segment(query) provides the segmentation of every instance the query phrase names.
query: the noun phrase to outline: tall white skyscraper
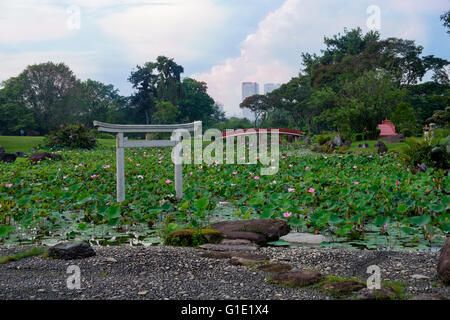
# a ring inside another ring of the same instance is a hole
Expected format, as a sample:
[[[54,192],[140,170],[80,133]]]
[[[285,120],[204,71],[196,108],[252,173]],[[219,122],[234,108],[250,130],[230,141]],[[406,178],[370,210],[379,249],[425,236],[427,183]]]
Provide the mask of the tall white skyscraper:
[[[278,84],[271,83],[268,83],[264,84],[264,93],[265,95],[279,88],[280,88],[281,84],[277,83]]]
[[[243,82],[242,85],[242,100],[243,102],[246,98],[256,94],[259,94],[259,84],[255,82]],[[250,120],[250,121],[254,121],[255,119],[253,112],[246,108],[244,108],[242,113],[244,117]]]

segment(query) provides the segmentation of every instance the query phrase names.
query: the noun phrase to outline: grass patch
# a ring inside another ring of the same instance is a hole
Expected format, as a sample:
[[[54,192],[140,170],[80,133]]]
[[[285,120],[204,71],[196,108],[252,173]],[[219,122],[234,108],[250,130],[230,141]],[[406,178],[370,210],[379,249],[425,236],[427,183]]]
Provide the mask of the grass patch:
[[[44,137],[40,136],[39,137],[29,136],[0,136],[0,146],[4,147],[6,152],[10,153],[14,153],[18,151],[21,151],[25,153],[30,153],[34,149],[38,149],[38,147],[44,143]],[[115,139],[97,139],[99,147],[114,147],[116,143]]]
[[[405,294],[404,289],[406,285],[406,283],[402,281],[388,281],[386,282],[382,282],[381,284],[382,288],[383,286],[389,288],[395,292],[396,296],[397,297],[391,297],[392,300],[399,299],[403,300],[405,298]]]
[[[46,253],[46,249],[42,248],[35,248],[28,251],[22,252],[17,253],[12,255],[8,255],[0,258],[0,264],[4,264],[9,262],[21,260],[21,259],[33,256],[42,255]]]

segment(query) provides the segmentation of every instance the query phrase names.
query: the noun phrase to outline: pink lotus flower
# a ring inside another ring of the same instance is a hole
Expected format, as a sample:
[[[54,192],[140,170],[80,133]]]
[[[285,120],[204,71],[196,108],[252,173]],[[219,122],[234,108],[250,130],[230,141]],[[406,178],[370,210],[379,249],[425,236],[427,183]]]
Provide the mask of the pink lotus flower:
[[[96,178],[98,176],[94,174],[95,175],[91,175],[91,178]]]
[[[110,165],[106,165],[102,168],[107,169],[111,168],[110,167]]]
[[[314,188],[309,188],[308,192],[312,194],[316,191],[315,190]]]
[[[20,185],[24,185],[24,181],[22,180],[20,183]]]
[[[139,163],[135,165],[138,167],[141,165]]]
[[[357,168],[356,164],[354,167],[353,165],[353,169],[357,169]]]
[[[167,184],[169,184],[173,182],[172,180],[168,179],[164,182]]]
[[[189,175],[193,175],[193,172],[189,172]]]
[[[288,188],[288,192],[291,193],[295,192],[295,188]]]
[[[396,185],[399,185],[401,183],[398,181],[396,181]]]
[[[63,176],[63,180],[65,180],[67,177],[68,176]]]
[[[239,173],[236,171],[231,174],[236,175]]]
[[[286,159],[286,157],[284,156],[282,156],[282,159]]]
[[[306,165],[305,170],[309,170],[309,166],[307,166]]]
[[[356,181],[355,180],[354,185],[359,185],[359,182]]]
[[[11,184],[5,184],[5,187],[10,188],[14,185]]]
[[[255,180],[259,180],[261,178],[259,176],[255,176],[254,178]]]
[[[292,214],[292,212],[286,212],[284,214],[283,212],[283,216],[286,218],[289,218]]]
[[[293,167],[293,164],[290,164],[289,167]]]

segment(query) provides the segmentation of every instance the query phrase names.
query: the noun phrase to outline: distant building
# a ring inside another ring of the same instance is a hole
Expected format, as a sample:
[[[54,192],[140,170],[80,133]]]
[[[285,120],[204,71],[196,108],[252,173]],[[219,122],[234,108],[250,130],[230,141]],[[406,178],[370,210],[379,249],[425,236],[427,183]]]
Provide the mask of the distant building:
[[[393,136],[397,135],[396,129],[394,125],[390,120],[386,119],[382,121],[382,124],[378,125],[378,127],[380,130],[380,138],[382,137]]]
[[[255,82],[243,82],[242,85],[242,101],[243,101],[248,97],[258,94],[259,94],[259,84]],[[246,108],[244,108],[242,112],[243,117],[244,117],[250,120],[250,121],[254,121],[255,117],[252,111]]]
[[[265,95],[279,88],[280,88],[281,84],[267,83],[265,84],[264,85],[264,93]]]

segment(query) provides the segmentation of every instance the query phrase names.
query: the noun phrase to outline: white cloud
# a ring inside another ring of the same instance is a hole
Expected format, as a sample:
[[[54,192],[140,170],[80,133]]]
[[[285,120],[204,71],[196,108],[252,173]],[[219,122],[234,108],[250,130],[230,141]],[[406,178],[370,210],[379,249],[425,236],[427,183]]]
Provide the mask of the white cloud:
[[[224,7],[220,7],[209,0],[167,0],[159,5],[148,5],[134,6],[119,12],[108,14],[100,20],[100,26],[106,34],[123,44],[131,58],[139,64],[154,59],[159,55],[164,55],[174,58],[179,63],[187,62],[204,57],[208,55],[208,49],[213,47],[215,42],[219,41],[220,31],[225,25],[229,11]]]
[[[192,75],[197,79],[207,82],[210,94],[214,99],[223,103],[228,115],[240,113],[239,104],[241,100],[241,83],[245,81],[255,81],[261,84],[271,82],[286,82],[292,77],[297,75],[301,67],[301,52],[318,52],[323,46],[323,37],[343,32],[344,28],[350,29],[359,26],[367,33],[366,22],[369,16],[366,11],[368,6],[374,2],[347,1],[343,0],[331,2],[324,0],[309,1],[305,0],[286,0],[281,7],[267,15],[259,24],[257,30],[248,36],[241,44],[241,52],[240,56],[229,59],[205,72]],[[420,15],[422,9],[428,12],[439,12],[446,8],[445,0],[437,0],[433,5],[428,6],[429,1],[423,0],[419,1],[413,6],[409,0],[392,1],[385,0],[374,3],[381,8],[381,34],[383,38],[391,36],[417,40],[419,44],[426,45],[427,30],[425,18]]]
[[[10,45],[25,42],[37,42],[58,39],[69,36],[74,33],[67,27],[67,22],[69,15],[65,8],[49,4],[48,1],[26,1],[20,0],[18,1],[2,1],[0,4],[0,31],[0,44],[6,44]]]

